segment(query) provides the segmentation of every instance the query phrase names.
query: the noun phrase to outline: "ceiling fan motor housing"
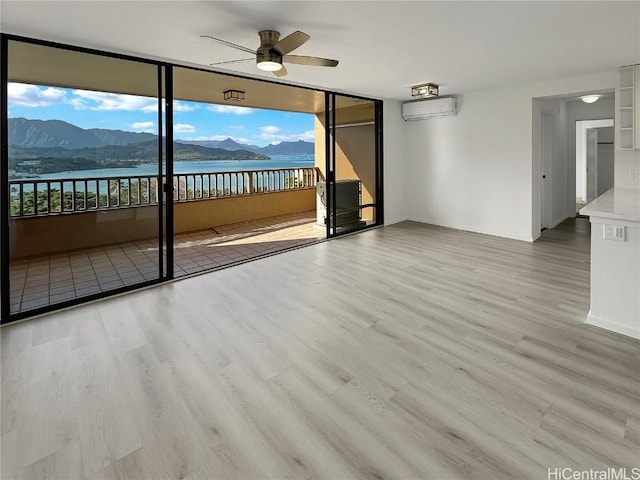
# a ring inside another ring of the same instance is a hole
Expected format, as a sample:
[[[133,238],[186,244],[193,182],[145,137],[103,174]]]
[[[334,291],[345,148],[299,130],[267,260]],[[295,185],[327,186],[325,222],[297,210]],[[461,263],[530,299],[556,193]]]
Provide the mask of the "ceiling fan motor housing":
[[[280,33],[273,30],[264,30],[259,32],[259,34],[261,45],[257,50],[256,63],[271,62],[282,64],[282,55],[278,54],[273,48],[278,42],[280,37]]]

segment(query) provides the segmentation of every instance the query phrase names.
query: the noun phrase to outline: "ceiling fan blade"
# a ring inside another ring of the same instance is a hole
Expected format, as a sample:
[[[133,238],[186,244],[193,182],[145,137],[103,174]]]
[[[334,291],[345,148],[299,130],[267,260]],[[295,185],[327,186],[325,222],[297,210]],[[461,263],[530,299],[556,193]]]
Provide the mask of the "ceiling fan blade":
[[[223,45],[240,50],[244,52],[252,54],[256,54],[256,51],[227,41],[210,36],[206,35],[201,35],[201,38],[207,38]]]
[[[287,55],[283,57],[283,62],[311,66],[335,67],[340,63],[336,60],[317,57],[307,56]]]
[[[279,77],[283,77],[287,75],[287,70],[283,64],[281,68],[281,69],[278,70],[273,72],[275,76]]]
[[[299,47],[311,38],[309,35],[305,33],[300,31],[296,31],[287,36],[282,39],[271,48],[271,50],[275,50],[280,55],[285,55]]]
[[[208,65],[218,65],[227,64],[238,63],[248,61],[255,61],[255,57],[252,58],[240,59],[211,63]]]

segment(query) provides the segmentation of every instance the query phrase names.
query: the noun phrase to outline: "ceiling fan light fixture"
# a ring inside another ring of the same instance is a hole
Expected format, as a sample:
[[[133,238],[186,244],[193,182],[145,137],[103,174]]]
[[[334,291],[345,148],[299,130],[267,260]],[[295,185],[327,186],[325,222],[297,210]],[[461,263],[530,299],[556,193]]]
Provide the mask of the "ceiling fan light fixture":
[[[256,65],[260,70],[273,73],[277,77],[284,77],[288,73],[284,63],[292,63],[307,66],[335,67],[340,63],[336,60],[312,56],[296,55],[289,54],[301,46],[310,39],[309,35],[300,31],[296,31],[281,39],[279,31],[271,30],[262,30],[258,32],[260,39],[260,46],[255,50],[221,39],[207,35],[200,36],[225,46],[230,47],[255,56]],[[252,60],[251,58],[243,58],[212,63],[208,65],[235,64],[241,62]]]
[[[429,83],[413,86],[412,85],[411,91],[411,95],[414,97],[426,98],[438,96],[439,94],[439,89],[438,85]]]
[[[580,99],[584,102],[590,104],[594,103],[599,100],[600,96],[601,95],[585,95],[580,97]]]
[[[272,72],[280,70],[282,68],[282,64],[274,61],[261,61],[257,63],[257,67],[262,70],[265,71]]]

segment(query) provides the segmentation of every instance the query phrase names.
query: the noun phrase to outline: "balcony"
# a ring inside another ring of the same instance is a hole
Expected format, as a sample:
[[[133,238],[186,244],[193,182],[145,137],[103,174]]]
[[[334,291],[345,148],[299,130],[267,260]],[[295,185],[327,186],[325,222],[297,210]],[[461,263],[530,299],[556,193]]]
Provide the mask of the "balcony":
[[[151,280],[157,279],[160,256],[158,239],[159,177],[91,178],[11,181],[11,241],[10,290],[11,312],[18,313]],[[319,172],[314,168],[180,174],[173,176],[175,229],[174,270],[176,277],[222,267],[286,249],[298,247],[325,238],[324,229],[316,227],[315,190]]]

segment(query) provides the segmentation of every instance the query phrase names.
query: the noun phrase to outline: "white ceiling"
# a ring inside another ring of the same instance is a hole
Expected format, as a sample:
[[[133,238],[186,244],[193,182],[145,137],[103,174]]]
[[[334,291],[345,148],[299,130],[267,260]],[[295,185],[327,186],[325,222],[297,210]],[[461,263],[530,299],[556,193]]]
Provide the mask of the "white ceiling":
[[[2,32],[192,65],[208,67],[209,63],[245,57],[243,53],[201,38],[203,33],[256,49],[259,29],[275,29],[285,35],[299,29],[311,35],[311,40],[293,53],[322,56],[341,60],[336,69],[288,65],[287,82],[382,98],[408,99],[410,85],[426,82],[438,82],[444,95],[612,70],[619,65],[640,63],[640,1],[490,2],[311,1],[257,2],[231,1],[47,1],[1,0],[0,5],[0,27]],[[256,69],[254,62],[228,65],[229,70],[252,76],[276,78]]]

